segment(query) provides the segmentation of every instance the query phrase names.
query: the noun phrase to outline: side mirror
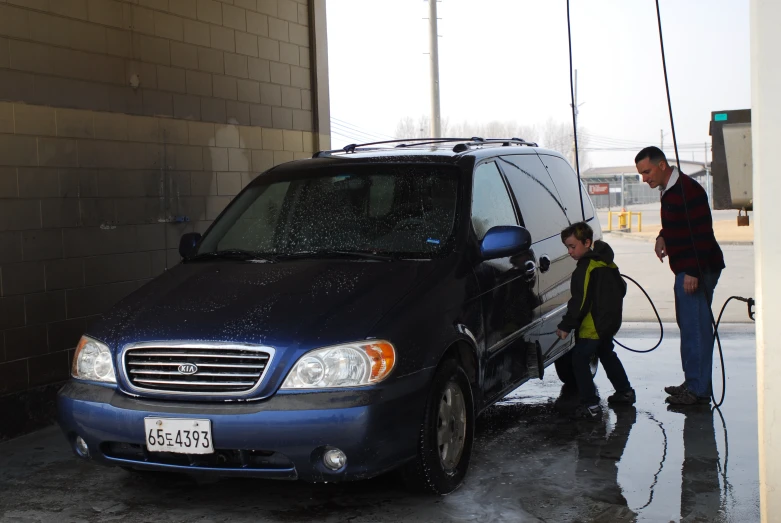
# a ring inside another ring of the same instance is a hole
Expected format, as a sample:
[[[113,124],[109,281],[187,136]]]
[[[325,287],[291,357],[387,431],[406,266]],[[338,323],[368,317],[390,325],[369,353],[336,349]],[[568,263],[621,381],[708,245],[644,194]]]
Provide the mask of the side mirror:
[[[495,226],[488,230],[480,245],[481,256],[483,260],[487,260],[517,255],[530,249],[532,242],[531,236],[526,228],[518,226]]]
[[[193,251],[193,250],[201,238],[201,233],[185,233],[180,239],[179,249],[179,253],[182,258],[187,258]]]

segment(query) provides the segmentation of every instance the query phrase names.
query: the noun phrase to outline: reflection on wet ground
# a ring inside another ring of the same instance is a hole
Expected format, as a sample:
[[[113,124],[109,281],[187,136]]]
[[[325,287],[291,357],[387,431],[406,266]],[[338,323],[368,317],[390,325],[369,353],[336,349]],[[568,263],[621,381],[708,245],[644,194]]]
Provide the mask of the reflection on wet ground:
[[[638,395],[638,402],[633,409],[607,407],[601,423],[571,422],[556,414],[535,416],[533,437],[552,442],[562,453],[574,444],[576,448],[567,452],[574,461],[567,488],[592,501],[591,512],[572,517],[558,498],[558,513],[546,513],[544,519],[556,521],[759,521],[758,460],[756,441],[756,401],[754,339],[751,327],[732,326],[722,334],[727,378],[726,402],[719,410],[707,406],[675,407],[664,404],[663,386],[682,382],[675,328],[666,328],[668,335],[661,347],[650,356],[618,350]],[[519,405],[535,405],[544,410],[556,392],[554,410],[567,411],[577,405],[577,398],[556,380],[547,378],[541,382],[530,383],[516,391],[493,409],[499,410]],[[633,348],[653,347],[657,333],[647,327],[629,326],[623,330]],[[595,380],[604,398],[613,391],[607,378],[600,372]],[[721,391],[720,369],[718,365],[714,370],[716,393]],[[503,417],[499,411],[494,416]]]
[[[55,427],[0,446],[0,521],[281,521],[368,522],[389,521],[432,522],[622,522],[639,521],[668,522],[759,521],[754,333],[737,327],[723,335],[728,378],[727,399],[720,412],[704,407],[673,410],[664,404],[663,386],[681,382],[677,340],[668,336],[660,349],[649,356],[619,352],[639,397],[635,407],[607,408],[601,422],[573,422],[559,412],[574,407],[578,399],[562,387],[549,366],[545,380],[529,382],[479,418],[471,471],[463,487],[446,498],[409,495],[392,475],[358,483],[330,485],[244,480],[229,480],[200,485],[179,476],[131,475],[120,470],[99,468],[73,458]],[[655,330],[644,328],[624,330],[633,347],[653,346]],[[612,391],[602,372],[595,378],[603,399]]]

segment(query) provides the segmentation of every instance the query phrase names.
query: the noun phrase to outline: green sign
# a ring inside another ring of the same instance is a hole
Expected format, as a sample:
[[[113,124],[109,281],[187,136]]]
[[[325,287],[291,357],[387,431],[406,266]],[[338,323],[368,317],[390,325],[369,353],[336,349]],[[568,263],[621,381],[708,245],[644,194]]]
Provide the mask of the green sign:
[[[714,115],[714,121],[719,122],[728,120],[728,116],[727,113],[718,113]]]

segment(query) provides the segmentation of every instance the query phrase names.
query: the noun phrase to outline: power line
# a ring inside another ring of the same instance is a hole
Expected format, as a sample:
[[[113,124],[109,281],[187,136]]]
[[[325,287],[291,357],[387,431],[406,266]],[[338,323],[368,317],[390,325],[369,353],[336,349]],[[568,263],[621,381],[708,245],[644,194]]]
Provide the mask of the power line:
[[[581,131],[581,135],[588,139],[589,143],[611,146],[633,147],[638,146],[642,148],[652,142],[623,139],[592,134],[586,131]],[[691,142],[682,145],[702,147],[704,141],[700,142]]]
[[[378,139],[379,137],[377,135],[371,134],[367,132],[358,130],[344,125],[336,122],[331,122],[331,126],[335,128],[347,131],[352,134],[362,136],[373,139]]]
[[[369,130],[356,125],[337,118],[331,117],[331,121],[332,125],[337,126],[343,129],[357,133],[363,135],[371,137],[374,139],[392,139],[393,137],[374,131]]]
[[[376,137],[368,135],[346,128],[337,125],[331,124],[332,131],[338,132],[343,136],[348,136],[353,138],[360,142],[367,142],[378,141],[380,140]]]
[[[361,143],[365,141],[362,139],[357,139],[356,137],[345,134],[332,128],[331,130],[331,134],[332,134],[346,138],[352,143]]]
[[[376,137],[364,135],[350,130],[345,128],[338,127],[332,126],[333,131],[341,133],[343,136],[347,136],[351,137],[357,141],[357,143],[382,141],[385,140]]]
[[[337,118],[332,116],[331,120],[348,127],[354,128],[354,129],[368,132],[369,134],[373,134],[389,138],[393,138],[391,136],[381,133],[373,131],[369,131],[369,130],[363,127]]]
[[[638,147],[618,147],[600,146],[590,147],[582,147],[582,150],[587,151],[638,151]],[[687,151],[702,152],[703,148],[703,143],[698,144],[679,144],[678,149]],[[674,147],[671,145],[663,148],[664,151],[674,151]]]

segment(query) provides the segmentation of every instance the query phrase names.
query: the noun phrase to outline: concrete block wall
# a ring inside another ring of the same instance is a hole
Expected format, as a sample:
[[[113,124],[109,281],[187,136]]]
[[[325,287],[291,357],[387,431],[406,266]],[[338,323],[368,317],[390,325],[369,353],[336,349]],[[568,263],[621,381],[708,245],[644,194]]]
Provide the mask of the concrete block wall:
[[[181,233],[204,230],[226,205],[254,176],[279,163],[311,156],[314,150],[327,148],[327,64],[323,64],[325,48],[323,0],[249,0],[0,0],[0,409],[12,417],[0,430],[0,440],[47,421],[56,385],[68,378],[73,349],[87,325],[114,303],[179,261],[177,247]]]

